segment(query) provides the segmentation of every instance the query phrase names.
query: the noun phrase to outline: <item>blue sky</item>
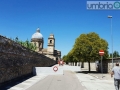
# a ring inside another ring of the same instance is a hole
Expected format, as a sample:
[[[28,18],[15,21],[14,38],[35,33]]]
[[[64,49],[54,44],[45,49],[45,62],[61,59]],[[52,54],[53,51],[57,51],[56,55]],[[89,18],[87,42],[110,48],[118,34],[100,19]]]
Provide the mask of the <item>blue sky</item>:
[[[1,0],[0,5],[0,34],[4,36],[14,38],[15,38],[17,35],[19,39],[24,41],[27,39],[31,40],[31,36],[35,33],[37,28],[39,27],[41,31],[40,31],[44,38],[44,48],[47,48],[47,41],[50,34],[51,33],[53,33],[55,37],[56,41],[55,43],[56,49],[61,50],[62,54],[62,56],[68,53],[72,48],[74,44],[75,40],[80,34],[92,32],[96,32],[102,38],[106,40],[109,44],[109,52],[111,52],[111,38],[110,23],[110,19],[107,18],[108,14],[113,16],[113,50],[116,50],[120,52],[120,35],[119,37],[120,31],[120,10],[87,10],[86,7],[86,0]]]

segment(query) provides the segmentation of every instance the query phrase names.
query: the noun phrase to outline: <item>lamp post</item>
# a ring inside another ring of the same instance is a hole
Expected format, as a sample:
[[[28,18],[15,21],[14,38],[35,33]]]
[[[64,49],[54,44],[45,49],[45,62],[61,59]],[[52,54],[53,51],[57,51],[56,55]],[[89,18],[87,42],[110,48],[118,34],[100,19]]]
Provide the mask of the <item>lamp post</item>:
[[[111,20],[111,37],[112,49],[112,69],[114,65],[113,64],[113,37],[112,26],[112,16],[108,15],[108,19],[109,17]]]

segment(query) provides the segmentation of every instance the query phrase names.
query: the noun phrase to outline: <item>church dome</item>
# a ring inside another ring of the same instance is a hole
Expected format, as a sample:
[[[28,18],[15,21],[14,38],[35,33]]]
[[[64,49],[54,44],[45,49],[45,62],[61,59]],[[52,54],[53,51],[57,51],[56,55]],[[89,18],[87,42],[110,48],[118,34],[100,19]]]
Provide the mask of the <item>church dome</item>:
[[[40,34],[40,29],[38,27],[36,32],[37,33],[35,33],[32,35],[32,39],[42,39],[43,37],[41,33]]]

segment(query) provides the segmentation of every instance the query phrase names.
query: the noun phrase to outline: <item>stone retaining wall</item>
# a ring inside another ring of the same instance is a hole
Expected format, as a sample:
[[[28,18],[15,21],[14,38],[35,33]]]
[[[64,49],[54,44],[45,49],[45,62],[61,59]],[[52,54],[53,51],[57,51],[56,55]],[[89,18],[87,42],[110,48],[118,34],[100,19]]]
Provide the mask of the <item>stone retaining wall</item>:
[[[109,74],[110,73],[112,69],[112,59],[108,59],[108,65],[107,63],[108,69]],[[120,66],[120,58],[114,58],[113,61],[113,65],[114,67],[116,63],[119,63]]]
[[[98,63],[94,62],[90,62],[90,65],[91,71],[95,71],[99,73],[101,73],[101,69],[103,73],[110,73],[112,69],[112,59],[105,59],[107,60],[102,60],[102,70],[101,67],[101,60],[98,61]],[[83,65],[81,61],[80,63],[80,67],[81,65],[82,70],[87,70],[88,71],[89,70],[88,66],[88,62],[84,62]],[[117,62],[118,62],[120,66],[120,58],[114,58],[113,61],[113,65],[114,67]],[[73,66],[75,66],[75,63],[71,62],[69,62],[68,65]],[[79,66],[79,62],[78,61],[77,66]]]
[[[11,80],[18,79],[20,77],[28,75],[32,75],[33,73],[33,67],[46,67],[51,66],[55,64],[55,61],[43,55],[36,52],[30,50],[9,39],[0,35],[0,86],[7,82]]]
[[[103,60],[102,63],[103,73],[110,73],[113,67],[112,66],[112,59],[105,59],[107,60]],[[114,58],[113,61],[113,65],[114,67],[117,62],[120,64],[120,58]],[[97,72],[101,72],[101,63],[99,63],[99,71]],[[100,61],[101,61],[101,60],[100,59]]]

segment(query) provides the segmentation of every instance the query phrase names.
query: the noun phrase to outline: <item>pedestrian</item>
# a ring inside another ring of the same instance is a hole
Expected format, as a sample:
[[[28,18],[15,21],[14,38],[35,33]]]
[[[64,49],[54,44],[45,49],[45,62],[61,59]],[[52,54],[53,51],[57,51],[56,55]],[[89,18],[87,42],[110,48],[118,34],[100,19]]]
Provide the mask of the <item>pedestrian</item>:
[[[120,70],[119,63],[116,63],[116,64],[115,68],[114,66],[111,73],[111,77],[113,77],[114,74],[114,81],[115,89],[118,90],[119,90],[120,84]]]

